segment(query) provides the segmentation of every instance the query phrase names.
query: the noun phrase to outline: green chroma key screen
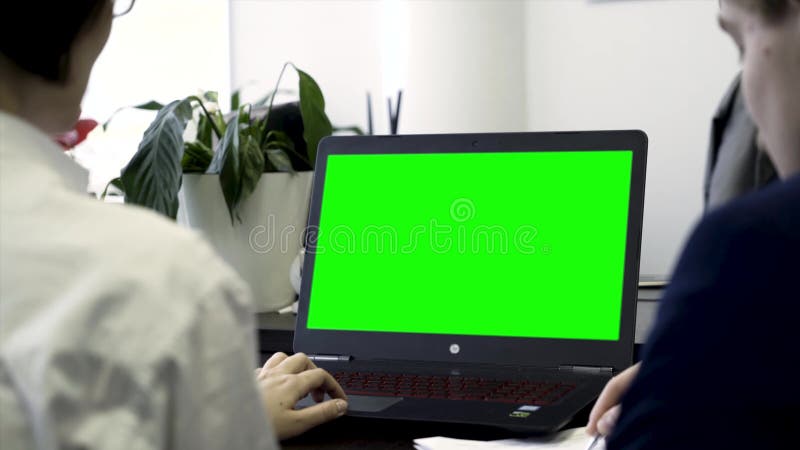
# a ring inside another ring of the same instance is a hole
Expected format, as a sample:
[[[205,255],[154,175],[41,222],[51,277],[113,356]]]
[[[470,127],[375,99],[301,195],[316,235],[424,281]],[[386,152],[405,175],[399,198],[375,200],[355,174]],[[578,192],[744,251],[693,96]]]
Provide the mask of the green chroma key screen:
[[[591,151],[332,155],[327,160],[307,323],[309,329],[601,340],[618,340],[619,334],[632,161],[632,151]]]

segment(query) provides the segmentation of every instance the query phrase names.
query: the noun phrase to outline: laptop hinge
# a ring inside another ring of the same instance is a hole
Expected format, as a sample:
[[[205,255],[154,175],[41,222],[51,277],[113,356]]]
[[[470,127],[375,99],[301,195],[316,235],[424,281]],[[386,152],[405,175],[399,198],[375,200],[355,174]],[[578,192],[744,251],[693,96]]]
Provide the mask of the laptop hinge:
[[[353,357],[346,355],[308,355],[308,358],[313,361],[350,361]]]
[[[613,368],[609,367],[591,366],[567,365],[559,366],[559,370],[566,371],[585,373],[590,374],[607,374],[609,375],[613,373]]]

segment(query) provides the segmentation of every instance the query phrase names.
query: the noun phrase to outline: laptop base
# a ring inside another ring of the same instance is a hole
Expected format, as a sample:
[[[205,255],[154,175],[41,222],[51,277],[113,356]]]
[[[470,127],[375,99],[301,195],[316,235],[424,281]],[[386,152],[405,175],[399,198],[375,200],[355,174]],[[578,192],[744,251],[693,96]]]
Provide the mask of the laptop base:
[[[457,400],[407,397],[388,394],[374,395],[351,395],[347,416],[353,417],[421,422],[480,425],[525,434],[545,434],[557,431],[565,426],[579,412],[596,399],[610,378],[610,374],[591,374],[569,373],[556,369],[546,369],[511,367],[502,368],[479,365],[465,365],[457,367],[448,367],[437,363],[411,362],[401,367],[397,361],[386,362],[374,361],[350,361],[332,362],[324,361],[317,364],[332,373],[376,372],[381,373],[396,373],[405,375],[479,377],[483,379],[569,383],[575,386],[567,395],[552,404],[539,406],[531,404],[481,400]],[[313,401],[307,397],[298,407],[310,406]]]

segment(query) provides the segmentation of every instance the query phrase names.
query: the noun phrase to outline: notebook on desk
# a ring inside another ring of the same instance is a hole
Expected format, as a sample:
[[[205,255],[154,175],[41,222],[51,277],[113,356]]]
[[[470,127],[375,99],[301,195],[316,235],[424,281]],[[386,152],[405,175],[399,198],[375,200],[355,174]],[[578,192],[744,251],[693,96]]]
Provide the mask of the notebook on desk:
[[[644,189],[647,137],[639,131],[361,137],[329,137],[320,144],[313,189],[294,351],[304,352],[338,379],[350,399],[349,415],[374,418],[477,424],[535,433],[554,432],[597,397],[609,378],[632,363]]]

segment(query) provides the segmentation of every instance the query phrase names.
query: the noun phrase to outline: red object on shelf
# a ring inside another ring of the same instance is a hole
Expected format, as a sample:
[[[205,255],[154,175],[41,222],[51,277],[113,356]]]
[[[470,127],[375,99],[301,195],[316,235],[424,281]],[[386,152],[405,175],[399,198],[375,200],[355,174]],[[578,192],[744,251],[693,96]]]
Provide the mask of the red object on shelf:
[[[62,146],[64,150],[69,150],[85,140],[90,132],[94,130],[98,126],[98,122],[91,119],[82,119],[77,122],[74,129],[68,132],[56,136],[55,140]]]

